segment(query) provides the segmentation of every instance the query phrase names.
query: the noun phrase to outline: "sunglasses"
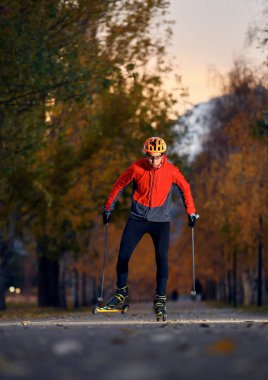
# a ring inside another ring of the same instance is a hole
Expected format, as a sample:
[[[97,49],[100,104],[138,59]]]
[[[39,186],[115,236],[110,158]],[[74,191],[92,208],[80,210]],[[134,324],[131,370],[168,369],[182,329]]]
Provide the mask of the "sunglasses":
[[[155,161],[153,160],[158,160],[164,155],[162,154],[161,154],[157,156],[153,156],[147,153],[146,155],[148,159]]]

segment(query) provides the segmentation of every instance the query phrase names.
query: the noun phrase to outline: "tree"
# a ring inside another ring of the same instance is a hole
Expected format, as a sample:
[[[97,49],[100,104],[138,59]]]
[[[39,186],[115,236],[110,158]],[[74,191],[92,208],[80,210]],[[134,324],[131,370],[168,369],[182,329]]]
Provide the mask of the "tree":
[[[161,71],[166,70],[164,63],[165,50],[163,40],[152,36],[150,29],[159,13],[164,13],[169,2],[164,0],[150,1],[70,1],[52,1],[46,2],[6,2],[1,9],[3,37],[1,47],[1,57],[5,57],[5,69],[2,73],[1,82],[8,84],[0,100],[3,144],[1,150],[3,175],[1,185],[2,218],[12,214],[13,207],[16,211],[16,231],[28,230],[42,255],[57,262],[64,250],[71,250],[76,258],[76,252],[85,250],[87,230],[94,226],[96,216],[104,200],[105,189],[110,179],[134,157],[146,134],[156,130],[165,131],[168,139],[172,139],[171,129],[172,123],[169,113],[174,101],[171,96],[162,90]],[[142,69],[152,57],[156,57],[157,69],[153,74],[142,73]],[[6,257],[4,247],[9,239],[6,226],[2,222],[3,240],[2,258]],[[114,145],[118,148],[115,156],[109,147]],[[107,166],[109,154],[114,158]]]
[[[196,189],[196,198],[197,208],[201,215],[199,231],[200,267],[203,274],[202,281],[212,280],[217,284],[226,284],[228,273],[233,272],[233,289],[246,273],[252,272],[256,273],[256,267],[257,249],[261,235],[262,245],[267,227],[267,145],[267,138],[265,134],[262,119],[262,112],[266,106],[268,93],[264,78],[259,78],[248,65],[238,60],[229,74],[225,83],[223,96],[218,101],[211,116],[211,129],[203,151],[197,158],[193,165],[193,182]],[[260,229],[260,218],[263,224]],[[236,264],[238,273],[236,277]]]

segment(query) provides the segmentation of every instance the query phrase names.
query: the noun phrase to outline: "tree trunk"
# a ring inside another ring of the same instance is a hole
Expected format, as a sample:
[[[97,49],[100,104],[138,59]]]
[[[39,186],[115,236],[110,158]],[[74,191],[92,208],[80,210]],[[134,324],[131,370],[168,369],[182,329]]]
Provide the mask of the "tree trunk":
[[[259,219],[259,227],[258,246],[258,272],[257,291],[257,306],[262,306],[263,302],[263,252],[262,233],[262,227],[263,223],[262,216],[260,216]]]
[[[6,241],[0,240],[0,289],[0,310],[6,310],[6,273],[8,258],[8,252],[7,245]]]
[[[235,307],[237,307],[237,254],[235,250],[234,249],[233,256],[233,264],[232,262],[233,269],[232,267],[233,280],[232,305]]]
[[[231,272],[232,271],[228,270],[227,274],[227,278],[228,294],[228,303],[231,304],[232,304],[232,292],[231,277]]]
[[[59,300],[59,264],[58,260],[49,260],[49,273],[50,277],[49,282],[49,300],[50,306],[56,307],[60,307]]]
[[[225,302],[227,301],[227,296],[226,292],[227,288],[226,283],[226,278],[225,273],[222,279],[222,301]]]
[[[66,284],[66,262],[65,255],[62,256],[64,257],[60,260],[60,264],[59,268],[60,272],[59,277],[59,303],[60,307],[65,308],[67,308],[67,303]]]
[[[35,260],[36,262],[36,257],[30,254],[27,254],[27,256],[25,260],[24,259],[23,272],[24,281],[23,284],[23,291],[25,299],[25,302],[28,303],[30,302],[30,296],[32,293],[32,288],[35,274],[33,270],[34,262]]]
[[[91,277],[91,292],[92,290],[91,294],[92,296],[91,300],[92,304],[96,304],[97,303],[98,295],[98,291],[96,281],[97,280],[93,277]]]
[[[73,285],[74,295],[74,299],[73,304],[74,308],[78,308],[80,306],[79,293],[79,275],[77,269],[74,269],[73,274],[74,283]]]
[[[49,306],[49,293],[47,285],[48,281],[48,263],[46,258],[42,256],[43,257],[39,257],[38,262],[38,306],[40,307],[44,307]]]
[[[16,227],[18,215],[18,205],[15,205],[11,210],[9,214],[8,223],[8,235],[7,240],[3,238],[4,234],[0,233],[0,310],[6,310],[6,271],[8,263],[12,255],[13,251],[13,247],[16,234]]]
[[[82,306],[89,306],[88,293],[88,284],[87,277],[86,273],[83,273],[82,278]]]
[[[38,306],[43,307],[47,307],[51,306],[55,307],[59,307],[59,264],[57,260],[52,260],[44,256],[39,257],[38,278]]]
[[[246,305],[253,305],[254,303],[254,294],[256,285],[254,277],[254,275],[252,272],[248,270],[242,274],[242,278],[243,294],[243,304]]]
[[[0,310],[6,310],[6,291],[5,287],[6,273],[6,269],[1,262],[0,269]]]
[[[211,279],[209,280],[207,280],[206,283],[205,290],[206,298],[212,300],[216,300],[217,296],[216,284],[215,280]]]
[[[218,290],[217,299],[222,302],[226,301],[226,291],[225,278],[223,277],[220,281],[218,285]]]

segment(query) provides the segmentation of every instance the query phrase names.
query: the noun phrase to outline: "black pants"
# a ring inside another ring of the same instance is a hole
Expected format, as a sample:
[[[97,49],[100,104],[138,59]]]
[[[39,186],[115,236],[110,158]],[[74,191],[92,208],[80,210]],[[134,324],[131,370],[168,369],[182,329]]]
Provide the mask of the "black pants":
[[[128,220],[123,233],[121,241],[117,265],[117,286],[121,288],[127,285],[128,269],[128,264],[132,253],[144,234],[148,233],[152,238],[155,249],[155,257],[157,269],[156,278],[156,294],[161,295],[165,294],[168,275],[168,253],[170,229],[170,222],[147,222],[132,220]]]

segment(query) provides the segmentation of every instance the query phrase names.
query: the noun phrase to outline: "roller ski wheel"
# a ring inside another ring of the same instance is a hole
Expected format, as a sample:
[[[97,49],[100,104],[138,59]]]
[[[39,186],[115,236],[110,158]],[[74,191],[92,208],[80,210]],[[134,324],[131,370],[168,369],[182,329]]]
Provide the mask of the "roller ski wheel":
[[[126,314],[129,308],[129,305],[127,304],[123,306],[122,309],[121,313],[124,314]]]
[[[157,322],[158,321],[162,320],[161,319],[165,322],[167,319],[167,313],[162,313],[162,312],[156,315]]]
[[[153,306],[156,316],[156,320],[159,321],[162,319],[164,321],[166,321],[167,317],[166,302],[166,297],[164,296],[160,296],[156,295],[154,299],[154,306]]]

